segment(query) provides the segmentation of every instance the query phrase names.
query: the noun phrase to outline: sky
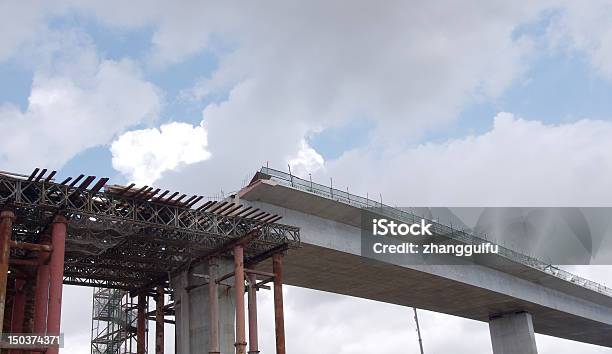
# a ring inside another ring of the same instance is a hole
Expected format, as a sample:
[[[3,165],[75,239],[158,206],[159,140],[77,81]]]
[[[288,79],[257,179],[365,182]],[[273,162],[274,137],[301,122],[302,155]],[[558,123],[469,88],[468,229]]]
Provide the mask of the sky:
[[[612,206],[612,151],[612,1],[384,1],[287,1],[281,2],[149,1],[0,0],[0,125],[5,133],[0,142],[0,170],[28,173],[38,166],[58,170],[61,177],[84,173],[110,177],[113,183],[147,184],[212,197],[239,190],[263,164],[328,183],[358,194],[380,195],[386,204],[402,206]],[[286,288],[288,349],[292,353],[418,353],[411,309],[290,287]],[[422,310],[421,321],[426,353],[491,353],[487,324]],[[88,353],[91,289],[66,287],[63,318],[68,353]],[[609,349],[538,335],[539,353],[608,353]],[[264,294],[261,309],[263,351],[272,350],[273,340],[270,297]],[[609,268],[581,267],[575,271],[611,286]]]

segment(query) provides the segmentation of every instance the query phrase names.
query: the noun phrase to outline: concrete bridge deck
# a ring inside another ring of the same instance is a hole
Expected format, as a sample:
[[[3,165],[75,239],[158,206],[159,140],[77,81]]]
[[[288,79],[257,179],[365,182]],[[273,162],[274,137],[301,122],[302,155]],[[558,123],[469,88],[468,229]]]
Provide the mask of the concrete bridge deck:
[[[521,342],[534,332],[612,348],[612,298],[607,293],[580,285],[527,265],[507,260],[495,269],[479,265],[427,266],[408,266],[378,261],[361,256],[360,229],[360,208],[282,184],[270,179],[258,179],[237,193],[242,200],[257,207],[283,216],[286,223],[300,227],[303,248],[292,250],[286,260],[285,283],[291,285],[430,310],[491,323],[502,315],[528,313],[525,332],[512,334],[503,344],[499,343],[501,337],[506,336],[507,328],[497,333],[499,326],[491,326],[494,350],[497,354],[504,344]],[[532,351],[516,349],[512,353],[527,353]]]

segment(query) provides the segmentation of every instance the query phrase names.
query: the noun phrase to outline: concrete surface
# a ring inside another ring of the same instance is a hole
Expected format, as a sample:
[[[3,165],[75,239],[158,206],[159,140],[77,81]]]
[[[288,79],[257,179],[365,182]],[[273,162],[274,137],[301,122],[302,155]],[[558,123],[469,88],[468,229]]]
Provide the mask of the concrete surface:
[[[285,284],[419,308],[487,322],[492,314],[526,312],[533,314],[533,330],[538,333],[589,343],[612,347],[612,298],[521,264],[508,262],[495,269],[478,265],[446,266],[408,266],[370,259],[361,256],[360,229],[360,213],[359,209],[335,201],[266,181],[259,181],[238,192],[243,202],[282,216],[281,222],[300,227],[303,247],[291,251],[285,259]],[[262,269],[271,270],[270,262],[259,265]]]
[[[501,315],[491,319],[489,325],[493,350],[493,354],[537,354],[537,350],[533,325],[531,314],[524,312],[512,313]]]
[[[174,292],[176,319],[176,354],[208,354],[209,311],[208,306],[208,293],[207,280],[200,276],[208,273],[208,265],[200,265],[189,272],[185,272],[171,280]],[[234,344],[235,340],[234,333],[235,314],[234,310],[235,306],[234,296],[231,287],[219,284],[218,290],[219,314],[219,329],[221,354],[231,354],[235,352]],[[219,275],[225,274],[233,271],[233,259],[219,259]],[[229,280],[223,282],[229,285]]]

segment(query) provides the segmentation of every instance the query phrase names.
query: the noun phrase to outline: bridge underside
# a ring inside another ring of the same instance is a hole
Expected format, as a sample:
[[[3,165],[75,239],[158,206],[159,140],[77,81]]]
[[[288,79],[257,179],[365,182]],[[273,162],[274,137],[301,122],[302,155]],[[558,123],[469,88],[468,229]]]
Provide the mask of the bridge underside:
[[[309,244],[302,244],[303,247],[291,251],[285,262],[285,284],[368,299],[399,305],[415,307],[481,321],[488,323],[491,315],[524,311],[532,314],[534,330],[539,333],[608,347],[612,347],[612,325],[606,324],[528,302],[506,295],[485,290],[481,288],[423,272],[391,264],[368,259],[355,255]],[[270,267],[263,262],[262,267]]]

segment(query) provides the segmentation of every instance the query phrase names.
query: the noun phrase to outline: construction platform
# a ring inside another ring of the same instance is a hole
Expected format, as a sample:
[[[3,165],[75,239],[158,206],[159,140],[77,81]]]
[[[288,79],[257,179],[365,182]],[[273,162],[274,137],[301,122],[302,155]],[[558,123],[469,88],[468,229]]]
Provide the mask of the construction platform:
[[[244,280],[251,273],[244,265],[253,265],[300,245],[299,228],[277,223],[282,217],[251,207],[245,207],[230,198],[222,201],[205,200],[203,196],[181,194],[148,186],[137,187],[133,184],[127,186],[107,185],[109,179],[82,175],[56,180],[56,172],[37,168],[29,176],[0,171],[0,206],[2,210],[0,229],[0,257],[0,313],[3,333],[58,333],[61,313],[61,284],[95,287],[127,292],[133,297],[138,296],[139,316],[146,320],[146,310],[142,304],[148,296],[163,301],[164,295],[170,293],[170,279],[175,275],[216,258],[236,258],[236,253],[240,254]],[[171,304],[159,306],[158,322],[163,323],[165,315],[172,310]],[[231,272],[225,279],[234,277],[237,272]],[[264,282],[275,281],[267,275]],[[56,348],[46,351],[51,354]]]

